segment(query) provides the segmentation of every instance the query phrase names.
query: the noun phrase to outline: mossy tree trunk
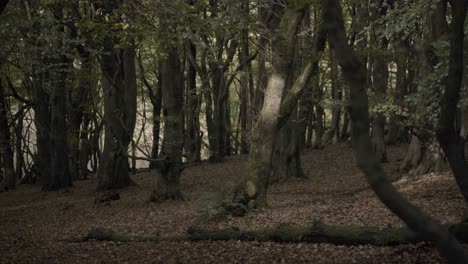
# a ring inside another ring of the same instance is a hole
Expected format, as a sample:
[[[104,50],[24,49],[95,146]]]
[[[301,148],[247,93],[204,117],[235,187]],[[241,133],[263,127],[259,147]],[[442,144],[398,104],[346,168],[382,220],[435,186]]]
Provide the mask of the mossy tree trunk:
[[[349,45],[344,25],[343,14],[339,0],[322,0],[322,7],[324,10],[323,19],[327,26],[329,35],[329,40],[336,51],[338,61],[342,69],[343,75],[350,87],[350,100],[352,127],[352,136],[353,144],[358,165],[365,175],[371,187],[382,202],[394,213],[399,217],[413,230],[423,238],[433,242],[443,257],[450,263],[468,263],[468,257],[464,249],[452,234],[443,226],[429,216],[413,205],[397,191],[395,187],[390,183],[373,151],[369,134],[369,113],[367,93],[367,84],[365,71],[363,63],[355,54]]]
[[[252,132],[249,159],[243,178],[237,188],[236,193],[234,198],[234,202],[243,204],[251,208],[259,208],[267,206],[267,188],[271,172],[271,165],[275,139],[279,129],[283,126],[295,108],[302,90],[310,78],[311,74],[311,65],[308,65],[287,95],[284,100],[282,100],[286,85],[289,70],[294,57],[297,34],[300,25],[308,7],[303,1],[288,1],[286,8],[280,22],[279,28],[272,44],[273,53],[272,74],[269,78],[267,87],[265,91],[264,103],[257,122]]]
[[[301,158],[302,150],[302,144],[300,136],[301,131],[300,118],[298,115],[299,111],[298,107],[295,107],[289,115],[289,117],[283,125],[279,127],[277,134],[275,138],[272,160],[271,173],[269,183],[283,182],[292,177],[305,177],[305,174],[302,168]],[[295,42],[294,53],[287,75],[285,87],[283,93],[283,98],[292,89],[300,69],[302,59],[299,52],[299,42],[302,40],[298,38],[298,41]],[[310,15],[309,9],[306,9],[304,18]],[[303,27],[304,23],[301,23],[300,27]]]
[[[134,236],[121,234],[111,230],[98,228],[90,230],[86,236],[67,239],[70,242],[85,242],[90,240],[124,242],[147,242],[180,241],[202,241],[206,240],[215,241],[226,241],[230,240],[251,241],[261,241],[259,242],[271,241],[281,243],[325,243],[337,245],[363,245],[390,246],[419,243],[425,241],[425,238],[406,227],[396,228],[386,228],[355,226],[333,226],[320,223],[315,223],[309,227],[300,227],[287,224],[281,224],[275,227],[268,228],[257,230],[241,230],[235,227],[217,230],[207,230],[191,228],[184,234],[180,235],[162,236]],[[468,242],[468,228],[467,224],[457,224],[448,226],[452,234],[462,241]]]
[[[259,34],[259,51],[257,63],[258,66],[257,71],[257,76],[256,87],[252,101],[251,112],[251,129],[253,129],[258,118],[263,105],[266,87],[267,87],[268,77],[266,65],[267,56],[269,51],[271,35],[273,30],[277,28],[280,22],[282,13],[284,12],[284,6],[281,1],[260,0],[258,7],[258,15],[261,27]]]

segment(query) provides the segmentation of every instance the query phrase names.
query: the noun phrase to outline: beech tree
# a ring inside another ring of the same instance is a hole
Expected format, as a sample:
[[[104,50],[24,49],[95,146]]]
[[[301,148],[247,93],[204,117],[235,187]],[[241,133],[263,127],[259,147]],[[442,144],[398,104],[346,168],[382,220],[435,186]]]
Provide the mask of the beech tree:
[[[135,49],[133,40],[127,38],[125,44],[118,33],[120,29],[117,28],[112,31],[115,35],[110,34],[106,36],[102,43],[103,51],[100,55],[100,63],[102,74],[102,90],[104,98],[104,117],[105,135],[104,148],[101,156],[98,174],[99,181],[98,190],[103,190],[126,187],[133,183],[128,174],[129,169],[128,158],[128,147],[133,137],[136,119],[136,82]],[[102,11],[104,16],[114,16],[124,4],[124,1],[110,1],[98,6]],[[120,49],[116,43],[120,43],[123,47]]]
[[[298,98],[302,92],[311,75],[311,66],[308,64],[296,81],[291,89],[283,99],[283,94],[286,87],[286,83],[295,51],[295,42],[297,38],[297,32],[308,7],[308,4],[301,1],[288,1],[280,22],[278,32],[274,39],[272,46],[274,56],[272,73],[268,80],[263,102],[263,106],[255,126],[252,131],[248,164],[243,177],[235,193],[234,201],[252,208],[258,208],[265,207],[267,203],[266,195],[270,177],[273,151],[275,138],[279,130],[284,124],[291,113],[297,105]]]

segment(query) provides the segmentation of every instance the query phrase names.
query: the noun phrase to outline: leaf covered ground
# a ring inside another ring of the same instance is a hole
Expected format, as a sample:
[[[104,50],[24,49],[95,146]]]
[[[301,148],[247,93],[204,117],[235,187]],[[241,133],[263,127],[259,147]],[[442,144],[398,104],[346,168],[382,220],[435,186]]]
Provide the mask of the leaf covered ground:
[[[245,158],[235,157],[218,164],[204,164],[186,169],[182,177],[182,189],[186,201],[169,202],[158,204],[146,204],[151,188],[151,172],[140,173],[132,176],[137,185],[120,192],[121,200],[111,202],[111,206],[94,206],[96,180],[77,182],[72,190],[56,192],[41,192],[39,186],[20,186],[16,192],[0,193],[0,263],[440,263],[441,259],[433,247],[427,244],[386,247],[368,246],[338,246],[327,244],[252,242],[229,241],[225,242],[196,242],[126,243],[90,241],[83,243],[65,242],[67,238],[85,235],[89,230],[95,227],[111,229],[124,234],[145,236],[152,235],[183,234],[191,225],[214,229],[234,226],[243,229],[254,229],[277,226],[282,223],[290,223],[305,227],[316,221],[331,224],[386,227],[402,225],[401,221],[391,214],[374,195],[354,163],[353,153],[349,147],[342,145],[307,151],[303,158],[303,168],[310,179],[292,179],[288,182],[272,186],[269,193],[269,208],[243,218],[230,217],[220,222],[200,223],[204,198],[227,187],[241,177]],[[432,216],[445,223],[459,222],[466,207],[451,174],[444,173],[410,177],[404,177],[395,182],[395,186],[413,202]],[[384,166],[390,178],[399,178],[398,167],[406,150],[405,146],[389,148],[389,162]]]

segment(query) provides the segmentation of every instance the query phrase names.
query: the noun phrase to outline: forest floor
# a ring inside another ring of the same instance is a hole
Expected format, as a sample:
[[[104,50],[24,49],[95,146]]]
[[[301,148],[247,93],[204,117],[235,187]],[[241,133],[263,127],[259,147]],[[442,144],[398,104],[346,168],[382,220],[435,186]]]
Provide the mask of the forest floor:
[[[128,243],[91,241],[80,243],[65,242],[67,238],[86,235],[89,230],[95,227],[111,229],[121,233],[133,235],[149,235],[182,234],[191,226],[198,225],[197,219],[203,212],[200,208],[200,201],[209,194],[221,190],[240,177],[245,158],[234,157],[220,164],[204,164],[186,169],[181,182],[185,201],[145,204],[151,190],[151,171],[131,176],[138,185],[121,191],[121,199],[108,206],[94,206],[96,180],[76,182],[74,187],[68,191],[54,192],[42,192],[38,186],[20,186],[16,192],[0,193],[0,263],[440,263],[441,259],[433,247],[424,243],[410,245],[386,247],[372,246],[339,246],[324,244],[226,241],[222,242],[163,242],[159,243],[135,242]],[[292,179],[286,183],[272,185],[269,194],[269,208],[243,218],[231,217],[223,221],[206,224],[202,227],[213,229],[234,226],[243,229],[256,229],[276,226],[281,223],[291,223],[301,226],[307,226],[318,220],[326,224],[370,226],[402,226],[401,221],[390,213],[375,196],[368,186],[355,164],[351,149],[344,145],[327,147],[323,150],[311,150],[306,152],[303,158],[303,166],[310,179]],[[403,177],[394,183],[410,200],[435,218],[446,223],[459,222],[466,207],[450,173],[443,173],[411,177]],[[389,148],[389,163],[384,165],[388,174],[398,178],[398,169],[407,146]]]

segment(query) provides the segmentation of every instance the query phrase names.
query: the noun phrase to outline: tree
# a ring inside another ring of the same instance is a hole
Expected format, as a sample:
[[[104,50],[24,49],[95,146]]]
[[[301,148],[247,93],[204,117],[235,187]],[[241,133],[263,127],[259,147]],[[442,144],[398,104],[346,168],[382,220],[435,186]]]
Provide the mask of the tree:
[[[0,167],[0,170],[4,169],[3,179],[0,179],[1,187],[2,187],[8,190],[13,190],[16,186],[16,177],[13,162],[14,162],[13,155],[14,155],[12,150],[11,143],[10,129],[9,120],[7,115],[8,111],[7,101],[4,95],[3,81],[0,77],[0,157],[3,161]]]
[[[323,16],[323,20],[328,30],[329,40],[337,52],[337,58],[342,70],[344,77],[349,84],[350,90],[350,100],[352,127],[352,138],[358,165],[365,174],[370,185],[378,197],[389,209],[403,220],[410,228],[435,244],[441,254],[450,263],[468,263],[468,257],[464,249],[449,231],[423,212],[413,205],[396,190],[387,178],[379,162],[372,149],[371,141],[369,135],[369,111],[367,93],[366,76],[363,63],[354,53],[348,43],[345,30],[341,6],[338,0],[322,0]]]
[[[167,57],[162,63],[162,72],[163,116],[165,124],[164,137],[161,156],[164,160],[160,173],[154,176],[153,191],[149,201],[157,202],[167,200],[175,200],[182,199],[179,182],[182,168],[183,128],[183,94],[184,89],[183,82],[183,74],[181,70],[181,64],[177,47],[173,47],[169,52]]]
[[[64,100],[67,96],[67,75],[71,68],[71,61],[65,54],[65,50],[69,48],[65,39],[59,37],[65,35],[63,26],[57,26],[57,34],[58,38],[54,42],[56,49],[60,52],[56,55],[51,55],[51,60],[53,64],[52,68],[51,79],[50,108],[51,117],[50,136],[51,158],[50,156],[51,169],[43,187],[48,190],[55,190],[72,186],[72,177],[70,173],[69,152],[66,115],[67,109],[66,100]],[[60,21],[64,19],[63,15],[64,7],[61,3],[55,3],[52,7],[53,15],[56,21]]]
[[[135,49],[133,41],[131,37],[125,42],[118,36],[122,37],[119,28],[115,28],[107,34],[102,44],[102,51],[100,55],[100,63],[102,74],[102,89],[104,97],[104,115],[105,135],[104,148],[101,156],[98,174],[99,181],[98,186],[98,190],[104,190],[127,187],[133,183],[128,174],[129,169],[128,158],[128,147],[132,139],[136,120],[136,80],[135,57]],[[112,0],[104,3],[98,6],[102,11],[104,16],[114,16],[119,11],[118,8],[123,6],[123,2],[119,0]]]
[[[458,185],[466,201],[468,201],[468,165],[465,158],[465,141],[461,137],[459,129],[461,126],[457,123],[456,118],[458,112],[457,107],[460,100],[460,94],[464,70],[464,48],[465,22],[467,5],[465,0],[454,0],[450,1],[453,18],[451,24],[450,47],[449,67],[448,74],[446,81],[444,94],[440,103],[441,110],[437,126],[437,138],[446,155]]]
[[[310,78],[312,68],[308,65],[283,100],[283,93],[286,87],[286,82],[295,51],[295,44],[299,27],[309,5],[300,1],[287,1],[285,10],[280,23],[279,28],[272,44],[273,54],[272,74],[269,78],[265,93],[263,106],[251,136],[251,143],[248,163],[243,178],[237,188],[233,202],[242,204],[251,208],[259,208],[267,206],[267,188],[271,171],[271,165],[275,138],[279,130],[294,109],[305,85]]]
[[[160,159],[162,159],[158,174],[153,177],[153,190],[149,201],[158,202],[168,200],[178,200],[183,198],[180,188],[180,177],[182,170],[182,157],[184,142],[184,135],[183,137],[184,125],[183,117],[184,109],[184,76],[183,69],[179,53],[179,42],[175,30],[176,26],[169,24],[170,18],[167,14],[160,17],[161,29],[160,37],[166,41],[163,45],[163,48],[167,53],[161,63],[161,81],[164,127],[164,135]]]
[[[409,126],[410,126],[411,140],[407,155],[400,167],[402,171],[408,171],[414,174],[424,174],[433,171],[440,171],[444,169],[445,165],[443,154],[438,143],[434,132],[437,119],[438,103],[442,95],[440,87],[444,84],[440,83],[446,76],[445,60],[442,55],[444,51],[440,47],[440,43],[445,43],[448,29],[446,15],[447,1],[439,1],[433,5],[424,6],[425,1],[420,8],[426,12],[418,16],[424,18],[423,23],[419,22],[425,29],[422,33],[418,31],[410,35],[413,40],[411,68],[408,71],[411,95],[407,96],[410,101],[409,108],[411,112]],[[417,67],[412,66],[413,63],[418,63]]]

